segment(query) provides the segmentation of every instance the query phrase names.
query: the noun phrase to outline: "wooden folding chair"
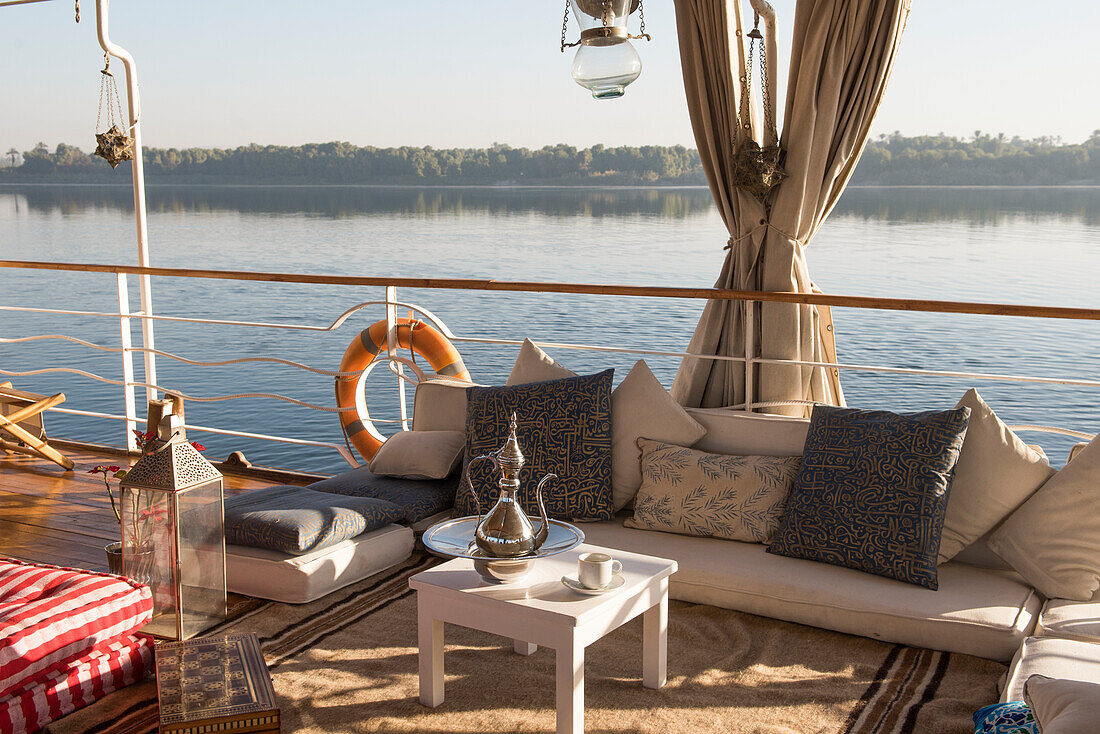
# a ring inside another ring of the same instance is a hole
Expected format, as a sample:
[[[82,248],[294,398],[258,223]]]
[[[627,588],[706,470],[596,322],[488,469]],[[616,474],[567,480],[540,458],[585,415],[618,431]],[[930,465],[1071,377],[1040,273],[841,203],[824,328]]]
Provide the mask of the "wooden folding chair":
[[[0,447],[6,454],[20,453],[44,458],[57,464],[68,470],[73,469],[74,463],[48,444],[44,427],[43,416],[44,411],[65,401],[65,394],[59,393],[49,397],[38,394],[13,389],[10,382],[0,383]],[[5,440],[5,434],[13,440]]]

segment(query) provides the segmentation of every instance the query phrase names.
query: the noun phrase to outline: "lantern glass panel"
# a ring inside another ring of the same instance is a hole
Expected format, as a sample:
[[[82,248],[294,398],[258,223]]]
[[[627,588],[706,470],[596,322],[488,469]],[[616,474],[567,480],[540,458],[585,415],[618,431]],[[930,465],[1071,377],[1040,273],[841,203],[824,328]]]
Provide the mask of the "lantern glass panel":
[[[226,616],[226,597],[222,483],[221,478],[180,490],[159,489],[137,486],[122,486],[123,559],[124,574],[150,587],[153,598],[153,618],[142,630],[148,634],[171,639],[188,639],[224,620]]]
[[[178,513],[179,543],[180,602],[182,639],[190,638],[223,621],[226,617],[226,594],[222,484],[220,480],[175,493]]]

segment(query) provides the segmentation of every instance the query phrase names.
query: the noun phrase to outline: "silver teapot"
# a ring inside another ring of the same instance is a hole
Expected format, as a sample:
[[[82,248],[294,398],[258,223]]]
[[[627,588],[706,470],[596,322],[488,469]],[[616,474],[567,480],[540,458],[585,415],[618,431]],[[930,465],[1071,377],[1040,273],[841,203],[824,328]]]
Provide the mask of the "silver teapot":
[[[472,459],[467,468],[465,479],[478,511],[478,520],[474,535],[476,545],[486,556],[498,558],[516,558],[534,554],[546,540],[549,532],[549,521],[542,494],[544,485],[550,480],[557,478],[555,474],[547,474],[539,482],[536,488],[536,498],[542,523],[537,532],[516,498],[520,488],[520,472],[525,462],[516,437],[517,417],[514,412],[510,418],[509,434],[504,445],[496,451]],[[481,502],[470,478],[471,470],[474,464],[483,460],[490,460],[500,472],[500,496],[494,506],[481,518]]]

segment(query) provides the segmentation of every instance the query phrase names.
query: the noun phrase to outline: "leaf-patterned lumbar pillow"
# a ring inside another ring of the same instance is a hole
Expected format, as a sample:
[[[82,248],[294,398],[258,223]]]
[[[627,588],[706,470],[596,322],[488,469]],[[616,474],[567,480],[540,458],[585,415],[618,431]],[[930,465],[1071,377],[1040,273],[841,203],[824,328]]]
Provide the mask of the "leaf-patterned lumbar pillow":
[[[636,496],[634,516],[624,523],[630,527],[706,537],[713,537],[766,544],[779,524],[788,494],[799,469],[801,457],[743,456],[712,454],[642,438],[637,443],[642,452],[641,461],[642,484]]]

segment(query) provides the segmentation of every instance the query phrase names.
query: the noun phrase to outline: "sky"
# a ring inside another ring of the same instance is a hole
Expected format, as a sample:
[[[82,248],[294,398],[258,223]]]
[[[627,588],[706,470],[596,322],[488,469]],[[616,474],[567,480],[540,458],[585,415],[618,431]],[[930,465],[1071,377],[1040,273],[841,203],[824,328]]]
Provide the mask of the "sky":
[[[347,0],[246,2],[242,0],[113,0],[110,34],[138,60],[144,144],[155,147],[233,147],[250,143],[290,145],[337,140],[376,146],[484,147],[498,142],[516,146],[694,144],[684,101],[672,0],[647,0],[646,13],[652,43],[636,42],[644,64],[642,75],[619,101],[595,101],[569,77],[573,51],[558,52],[564,3],[557,0],[420,0],[416,1]],[[1100,9],[1095,0],[1065,0],[1056,4],[1001,0],[914,0],[899,59],[872,133],[972,135],[976,130],[1028,137],[1047,135],[1078,143],[1100,126],[1100,100],[1095,79],[1100,68]],[[41,140],[52,148],[61,141],[93,149],[102,55],[95,35],[94,0],[83,0],[81,24],[74,24],[72,1],[58,1],[0,8],[0,66],[3,70],[0,147],[27,150]],[[775,0],[780,30],[780,96],[784,90],[794,0]],[[570,40],[579,33],[570,19]]]

